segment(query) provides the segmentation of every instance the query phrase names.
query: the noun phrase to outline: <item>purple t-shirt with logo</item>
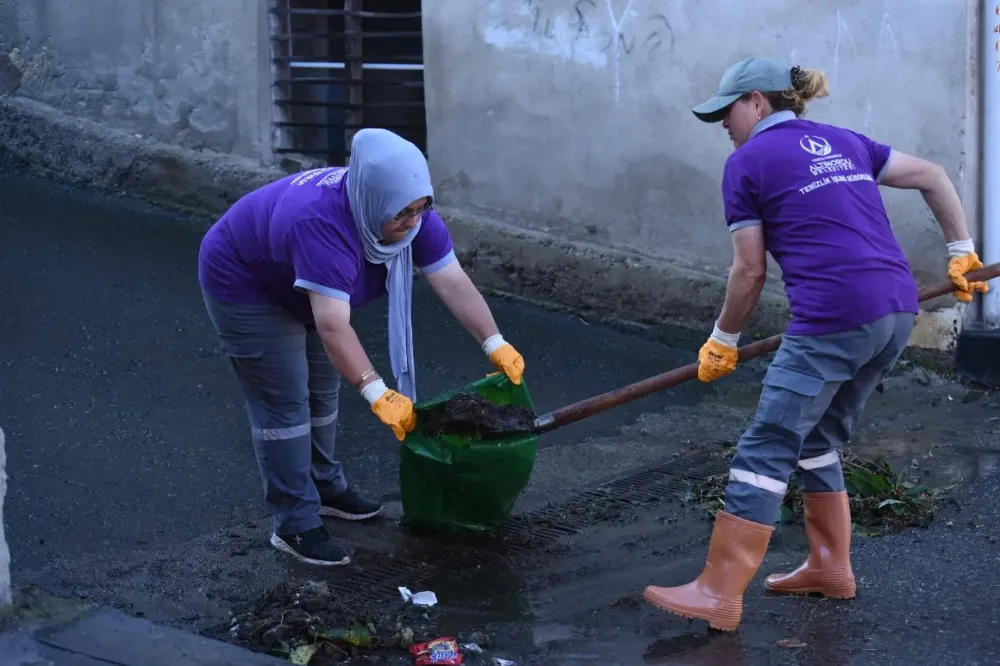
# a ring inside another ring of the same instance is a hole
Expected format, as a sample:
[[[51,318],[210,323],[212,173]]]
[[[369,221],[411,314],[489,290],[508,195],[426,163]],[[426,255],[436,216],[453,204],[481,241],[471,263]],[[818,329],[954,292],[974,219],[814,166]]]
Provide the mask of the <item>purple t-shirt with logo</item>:
[[[238,303],[278,303],[308,327],[314,324],[307,290],[348,301],[354,309],[385,295],[386,266],[365,261],[361,237],[352,215],[346,189],[347,167],[333,167],[305,171],[282,178],[242,197],[204,236],[199,257],[199,280],[204,290],[219,301]],[[425,214],[411,246],[414,264],[426,274],[439,270],[455,260],[452,239],[442,219],[433,210]]]
[[[893,149],[858,133],[830,125],[797,118],[787,110],[771,116],[759,123],[748,142],[731,154],[725,165],[722,187],[726,220],[731,232],[750,225],[762,225],[766,248],[781,268],[792,319],[786,332],[791,335],[818,335],[848,330],[896,312],[918,312],[917,286],[906,257],[894,235],[878,187],[891,158]]]

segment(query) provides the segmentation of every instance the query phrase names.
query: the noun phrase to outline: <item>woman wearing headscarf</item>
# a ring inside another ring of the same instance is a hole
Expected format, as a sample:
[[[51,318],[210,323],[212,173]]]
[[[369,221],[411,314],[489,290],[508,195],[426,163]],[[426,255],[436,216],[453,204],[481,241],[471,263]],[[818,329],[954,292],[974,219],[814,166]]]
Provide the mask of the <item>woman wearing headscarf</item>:
[[[857,589],[850,559],[851,517],[838,450],[847,442],[872,393],[891,370],[907,344],[918,310],[918,290],[907,260],[893,232],[878,186],[919,190],[941,227],[950,257],[948,272],[960,300],[970,303],[973,291],[987,292],[986,283],[969,283],[962,275],[980,266],[957,193],[942,167],[894,149],[851,130],[802,118],[808,100],[828,95],[825,74],[759,58],[747,58],[726,70],[715,96],[692,110],[699,120],[723,124],[736,148],[726,161],[722,178],[723,206],[735,253],[723,307],[712,334],[699,353],[699,380],[710,382],[736,370],[740,332],[756,304],[765,280],[767,251],[780,266],[792,317],[780,347],[766,373],[756,415],[737,445],[726,488],[724,509],[718,511],[704,569],[695,581],[678,587],[646,587],[644,598],[660,608],[687,617],[707,620],[712,628],[735,630],[741,618],[743,593],[762,563],[791,474],[797,469],[803,485],[804,520],[810,555],[793,573],[769,575],[764,585],[772,592],[790,594],[816,593],[832,598],[854,598]]]
[[[288,176],[244,196],[207,232],[200,249],[199,279],[208,313],[220,337],[244,395],[267,506],[273,517],[272,546],[306,563],[324,566],[348,564],[348,555],[323,526],[321,515],[357,521],[378,515],[382,506],[351,488],[334,453],[341,376],[362,393],[374,413],[402,441],[415,426],[416,387],[411,322],[412,267],[418,267],[447,307],[479,344],[492,363],[516,384],[521,384],[525,361],[499,333],[488,305],[459,264],[445,223],[431,208],[433,193],[426,159],[415,145],[384,129],[363,129],[355,134],[348,167],[319,168]],[[389,352],[396,390],[390,389],[371,363],[351,324],[351,311],[388,294]]]

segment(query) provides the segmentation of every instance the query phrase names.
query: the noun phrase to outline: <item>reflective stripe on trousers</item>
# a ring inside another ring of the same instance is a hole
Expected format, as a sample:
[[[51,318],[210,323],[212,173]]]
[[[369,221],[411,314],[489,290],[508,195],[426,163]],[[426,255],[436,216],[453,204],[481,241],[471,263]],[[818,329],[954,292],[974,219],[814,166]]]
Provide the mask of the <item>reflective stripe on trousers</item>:
[[[863,326],[840,333],[818,336],[785,336],[779,349],[764,378],[760,400],[752,424],[739,440],[731,468],[725,496],[725,510],[738,517],[768,525],[775,524],[792,473],[798,469],[805,492],[841,491],[845,488],[838,450],[849,440],[857,421],[879,383],[887,376],[907,344],[915,319],[913,313],[897,313]]]
[[[334,494],[347,487],[341,464],[334,457],[340,377],[330,361],[316,330],[308,330],[278,305],[220,303],[207,294],[203,294],[207,310],[237,377],[244,397],[267,507],[272,515],[275,531],[282,534],[296,533],[317,527],[321,524],[319,487]]]

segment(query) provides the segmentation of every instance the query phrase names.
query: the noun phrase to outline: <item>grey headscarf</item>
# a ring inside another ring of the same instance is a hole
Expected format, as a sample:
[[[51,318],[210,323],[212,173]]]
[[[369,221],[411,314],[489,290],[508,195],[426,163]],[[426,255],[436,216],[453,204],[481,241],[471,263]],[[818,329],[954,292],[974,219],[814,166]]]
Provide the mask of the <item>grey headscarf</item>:
[[[396,382],[396,390],[417,402],[411,320],[413,265],[411,244],[422,225],[423,220],[400,241],[389,244],[381,244],[381,227],[414,201],[423,197],[434,197],[426,159],[414,144],[387,130],[367,128],[357,132],[353,138],[347,178],[347,190],[350,205],[363,242],[365,259],[371,263],[387,265],[387,277],[389,342],[391,366]]]

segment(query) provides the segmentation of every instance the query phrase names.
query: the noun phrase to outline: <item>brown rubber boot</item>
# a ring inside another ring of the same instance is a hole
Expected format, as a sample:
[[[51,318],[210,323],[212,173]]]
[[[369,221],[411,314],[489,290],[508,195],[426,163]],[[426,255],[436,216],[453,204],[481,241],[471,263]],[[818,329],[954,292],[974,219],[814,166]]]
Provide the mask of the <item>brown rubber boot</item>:
[[[803,500],[806,532],[809,544],[809,554],[806,562],[793,572],[786,574],[774,574],[766,577],[765,588],[772,593],[803,595],[817,593],[829,598],[848,599],[856,596],[856,583],[850,562],[851,522],[848,496],[844,490],[839,492],[803,493]]]
[[[661,609],[685,617],[706,620],[711,628],[727,631],[735,631],[741,619],[743,594],[762,562],[774,528],[739,518],[719,509],[716,517],[705,566],[699,577],[686,585],[668,588],[649,586],[645,590],[642,598]]]

